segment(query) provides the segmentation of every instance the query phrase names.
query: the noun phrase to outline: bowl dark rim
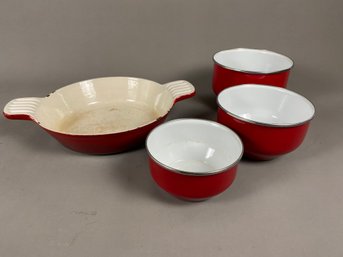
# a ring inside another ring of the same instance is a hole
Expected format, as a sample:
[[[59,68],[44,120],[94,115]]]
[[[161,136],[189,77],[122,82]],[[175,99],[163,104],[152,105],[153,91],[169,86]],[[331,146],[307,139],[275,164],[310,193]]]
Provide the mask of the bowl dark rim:
[[[243,155],[244,149],[243,144],[240,138],[234,131],[227,127],[221,124],[214,121],[205,120],[201,119],[188,118],[185,118],[181,119],[176,119],[166,122],[159,126],[158,126],[151,131],[148,136],[146,140],[146,148],[147,152],[151,159],[159,165],[168,170],[175,173],[183,175],[194,176],[209,176],[219,174],[227,171],[238,164],[241,159]],[[208,123],[224,129],[228,131],[233,134],[233,135],[238,141],[241,146],[241,152],[239,156],[234,162],[229,165],[222,168],[213,170],[206,172],[199,172],[185,171],[177,169],[174,168],[161,162],[155,158],[149,150],[148,144],[147,143],[149,138],[153,132],[161,126],[163,126],[167,124],[176,122],[180,122],[181,121],[199,121]]]
[[[215,64],[216,64],[224,68],[243,73],[259,75],[257,74],[266,74],[264,75],[271,74],[275,74],[284,72],[292,69],[294,65],[294,61],[289,57],[285,55],[275,52],[269,50],[261,49],[241,48],[234,48],[232,49],[222,50],[215,53],[212,58]],[[283,58],[285,58],[289,60],[291,64],[290,67],[285,69],[273,71],[274,72],[266,72],[252,71],[230,67],[220,63],[215,60],[215,56],[220,53],[228,51],[236,51],[238,50],[249,50],[257,52],[267,53],[279,56]]]
[[[274,86],[267,85],[253,84],[241,84],[243,85],[239,85],[227,88],[220,92],[217,97],[217,106],[227,114],[235,118],[245,122],[257,125],[268,127],[276,127],[280,128],[287,127],[296,127],[307,123],[313,119],[315,114],[315,107],[313,103],[305,97],[302,95],[293,91],[287,89]],[[252,86],[261,87],[259,86],[272,88],[273,90],[277,90],[287,92],[299,96],[305,100],[306,101],[310,103],[313,108],[313,112],[312,116],[304,121],[299,122],[295,123],[285,124],[277,124],[262,122],[257,121],[250,119],[245,118],[233,113],[229,111],[220,104],[219,100],[219,96],[232,88],[237,87],[241,87],[243,86]]]

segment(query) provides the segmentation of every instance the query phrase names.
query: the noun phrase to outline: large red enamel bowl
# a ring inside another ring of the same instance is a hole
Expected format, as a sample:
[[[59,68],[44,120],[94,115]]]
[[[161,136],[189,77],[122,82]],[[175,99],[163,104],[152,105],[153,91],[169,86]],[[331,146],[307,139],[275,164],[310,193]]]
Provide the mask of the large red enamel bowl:
[[[231,130],[222,125],[215,122],[197,119],[179,119],[164,123],[153,130],[149,135],[146,142],[147,152],[148,150],[151,174],[156,183],[163,189],[176,197],[188,200],[195,201],[204,200],[219,194],[226,190],[232,183],[235,179],[238,162],[241,158],[243,151],[243,147],[241,141],[237,135]]]
[[[232,129],[239,135],[243,142],[245,156],[253,159],[262,160],[267,160],[290,152],[296,149],[303,142],[311,121],[315,113],[315,109],[312,103],[304,97],[287,89],[263,85],[247,84],[245,85],[235,86],[224,90],[217,96],[218,108],[218,122]]]
[[[289,57],[272,51],[255,49],[238,48],[217,52],[213,57],[214,64],[213,73],[213,80],[212,87],[215,94],[219,94],[224,89],[236,85],[252,83],[259,84],[271,85],[285,88],[286,87],[290,71],[293,65],[293,61]]]
[[[31,120],[35,122],[65,146],[75,151],[92,154],[107,154],[121,152],[135,147],[144,142],[145,138],[152,129],[164,121],[175,102],[193,96],[195,92],[194,87],[186,81],[175,81],[163,85],[149,80],[129,77],[104,77],[75,83],[59,89],[43,98],[33,97],[20,98],[10,101],[5,107],[3,113],[8,119],[16,119]]]

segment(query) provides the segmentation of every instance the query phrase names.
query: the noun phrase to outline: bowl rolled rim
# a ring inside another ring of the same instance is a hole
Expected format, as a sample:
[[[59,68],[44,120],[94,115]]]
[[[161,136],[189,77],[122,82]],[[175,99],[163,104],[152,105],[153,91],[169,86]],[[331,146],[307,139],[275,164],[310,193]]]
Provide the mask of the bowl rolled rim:
[[[294,127],[299,126],[305,124],[309,122],[314,118],[315,112],[315,107],[313,103],[308,99],[302,95],[293,91],[287,89],[269,85],[257,84],[241,84],[243,85],[238,85],[227,88],[223,90],[218,94],[217,99],[217,106],[227,114],[236,118],[242,121],[253,124],[268,127],[274,127],[278,128],[289,127]],[[312,116],[304,121],[294,123],[286,124],[287,123],[281,124],[276,124],[264,122],[257,121],[250,119],[242,117],[229,111],[221,105],[219,100],[219,96],[230,90],[231,88],[244,87],[267,87],[273,90],[284,92],[298,96],[299,96],[311,105],[313,109],[313,113]]]
[[[256,75],[261,74],[265,74],[265,75],[281,73],[290,70],[294,67],[294,61],[289,57],[285,55],[272,51],[264,49],[243,48],[242,48],[235,48],[231,49],[228,49],[219,51],[213,54],[212,58],[213,62],[221,67],[235,71],[243,73]],[[290,67],[283,69],[276,70],[271,72],[252,71],[241,69],[235,68],[219,63],[215,58],[216,55],[224,52],[231,51],[247,51],[245,50],[251,51],[276,55],[278,56],[289,60],[291,64]]]
[[[237,165],[241,159],[243,155],[244,151],[244,147],[242,142],[240,138],[234,131],[227,127],[217,122],[208,120],[192,118],[179,118],[181,119],[176,119],[165,122],[162,124],[154,128],[149,134],[146,140],[146,149],[148,154],[151,159],[159,165],[168,170],[175,173],[183,175],[192,176],[207,176],[219,174],[227,171]],[[155,158],[150,151],[148,145],[148,141],[153,132],[159,128],[163,126],[165,126],[171,123],[182,122],[184,121],[191,121],[207,123],[209,125],[219,127],[226,130],[226,131],[230,133],[237,139],[239,144],[241,147],[241,151],[239,157],[233,162],[231,164],[219,169],[212,170],[205,172],[201,172],[185,171],[178,169],[172,167],[168,165],[163,163]]]

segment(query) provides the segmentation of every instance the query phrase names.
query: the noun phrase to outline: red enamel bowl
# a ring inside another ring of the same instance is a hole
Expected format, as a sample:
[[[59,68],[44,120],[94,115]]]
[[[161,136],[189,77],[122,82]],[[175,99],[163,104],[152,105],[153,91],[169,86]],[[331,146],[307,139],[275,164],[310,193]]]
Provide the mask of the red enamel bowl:
[[[287,89],[263,85],[247,84],[238,86],[231,87],[222,91],[217,97],[218,109],[218,122],[232,129],[239,135],[243,142],[245,156],[253,159],[262,160],[267,160],[285,154],[294,150],[303,142],[311,121],[315,113],[315,109],[312,103],[304,97]]]
[[[187,200],[196,201],[204,200],[219,194],[227,189],[231,185],[235,178],[238,163],[241,158],[243,151],[243,147],[240,139],[233,131],[222,125],[215,122],[197,119],[179,119],[167,122],[154,129],[149,135],[146,142],[146,146],[149,156],[150,169],[152,177],[159,186],[169,193],[179,198]]]
[[[92,154],[108,154],[124,151],[143,143],[148,133],[155,127],[164,121],[175,102],[193,96],[195,92],[194,87],[186,81],[175,81],[163,85],[149,80],[129,77],[105,77],[78,82],[59,89],[43,98],[33,97],[14,99],[6,105],[3,112],[5,117],[12,119],[32,120],[65,146],[75,151]]]
[[[219,94],[224,89],[236,85],[253,83],[254,84],[260,84],[271,85],[285,88],[286,87],[290,71],[293,66],[293,62],[289,57],[272,51],[255,49],[239,48],[217,52],[213,57],[214,64],[213,75],[213,83],[212,83],[214,94]]]

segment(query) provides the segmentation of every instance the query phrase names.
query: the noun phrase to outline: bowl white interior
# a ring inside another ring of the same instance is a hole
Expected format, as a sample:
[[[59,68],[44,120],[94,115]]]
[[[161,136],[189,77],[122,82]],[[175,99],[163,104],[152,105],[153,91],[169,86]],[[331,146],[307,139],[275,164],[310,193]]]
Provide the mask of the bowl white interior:
[[[279,126],[291,126],[303,123],[311,119],[314,115],[315,109],[312,103],[304,97],[287,89],[270,86],[250,84],[231,87],[224,90],[218,95],[218,104],[226,112],[244,120],[270,125]]]
[[[154,129],[147,138],[147,149],[149,153],[157,162],[170,169],[185,173],[202,174],[206,174],[215,173],[226,169],[237,162],[241,157],[243,149],[242,144],[239,138],[233,131],[222,125],[215,122],[196,119],[179,119],[167,122]]]
[[[57,90],[48,97],[43,98],[40,105],[35,114],[35,119],[44,127],[50,130],[68,134],[88,134],[90,135],[111,133],[124,131],[148,124],[161,117],[167,114],[173,105],[174,101],[171,94],[166,88],[155,82],[143,79],[126,77],[108,77],[89,80],[76,83],[66,86]],[[69,122],[73,122],[77,119],[79,119],[80,133],[70,133],[65,130],[65,124]],[[137,125],[137,120],[141,120],[144,124]],[[141,118],[146,114],[145,121]],[[104,128],[103,124],[107,124],[107,128]]]
[[[215,62],[224,67],[235,70],[239,71],[257,73],[274,73],[290,69],[293,65],[293,61],[288,57],[271,51],[265,50],[252,49],[240,48],[235,49],[225,50],[215,54],[213,58]]]

